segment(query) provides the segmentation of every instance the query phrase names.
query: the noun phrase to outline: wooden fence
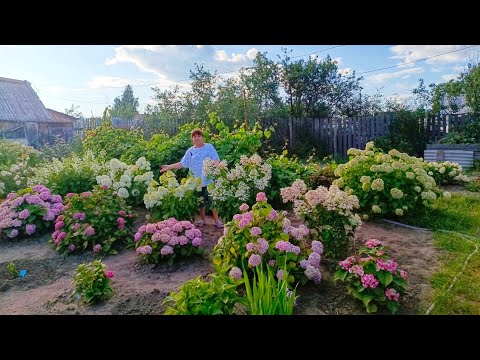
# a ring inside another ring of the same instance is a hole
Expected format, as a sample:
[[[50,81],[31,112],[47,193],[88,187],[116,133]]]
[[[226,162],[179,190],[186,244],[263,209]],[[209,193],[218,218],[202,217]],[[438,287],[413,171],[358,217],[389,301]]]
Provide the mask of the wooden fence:
[[[327,153],[346,156],[347,150],[352,147],[364,149],[367,142],[372,141],[381,136],[389,134],[390,126],[395,119],[395,113],[383,113],[375,116],[329,119],[312,118],[302,119],[293,118],[287,119],[264,119],[260,121],[263,128],[271,126],[275,129],[270,142],[280,147],[286,142],[290,149],[302,144],[307,137],[317,148]],[[419,131],[424,132],[428,143],[435,143],[447,134],[470,122],[477,117],[472,114],[461,114],[459,115],[440,115],[418,120]],[[81,119],[75,122],[73,130],[76,135],[83,136],[84,130],[91,129],[101,126],[102,118],[93,118],[91,119]],[[134,120],[126,120],[115,118],[111,121],[113,126],[126,129],[144,128],[144,123]],[[164,130],[172,136],[185,121],[180,120],[173,121]]]

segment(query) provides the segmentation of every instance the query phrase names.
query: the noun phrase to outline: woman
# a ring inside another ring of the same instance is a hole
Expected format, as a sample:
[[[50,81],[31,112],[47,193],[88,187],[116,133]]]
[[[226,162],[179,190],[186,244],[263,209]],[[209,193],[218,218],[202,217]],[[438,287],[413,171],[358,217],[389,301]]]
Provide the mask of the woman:
[[[187,150],[181,161],[173,164],[163,165],[160,171],[163,172],[170,170],[180,169],[185,167],[192,171],[194,176],[202,179],[202,188],[201,192],[203,200],[202,206],[200,209],[200,214],[201,220],[200,220],[194,224],[198,226],[202,226],[206,223],[205,214],[205,206],[209,206],[209,198],[207,189],[207,185],[213,182],[213,179],[207,180],[205,176],[202,174],[203,166],[203,162],[206,158],[210,158],[212,160],[221,161],[216,150],[212,144],[204,142],[203,132],[199,129],[194,129],[191,133],[191,139],[194,145]],[[215,226],[218,228],[223,228],[223,224],[218,216],[218,212],[216,209],[212,209],[213,217],[215,221]]]

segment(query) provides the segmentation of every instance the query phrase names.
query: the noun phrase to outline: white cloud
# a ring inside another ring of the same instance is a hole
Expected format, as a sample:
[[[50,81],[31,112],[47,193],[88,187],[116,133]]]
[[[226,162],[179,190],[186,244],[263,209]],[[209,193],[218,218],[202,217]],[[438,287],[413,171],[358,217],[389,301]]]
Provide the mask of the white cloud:
[[[454,73],[450,73],[452,74],[446,74],[442,75],[442,80],[446,82],[451,81],[449,80],[453,80],[457,78],[458,74]]]
[[[195,63],[200,65],[205,64],[204,69],[212,72],[216,71],[219,73],[237,70],[245,66],[250,66],[258,51],[256,48],[249,49],[245,54],[237,54],[233,53],[229,57],[224,50],[217,50],[214,46],[208,45],[125,45],[114,48],[115,54],[113,57],[106,60],[105,65],[113,65],[121,63],[130,63],[134,64],[142,71],[153,73],[160,79],[164,80],[177,81],[188,80],[190,73],[195,67]]]
[[[348,67],[349,68],[343,68],[338,70],[338,74],[339,72],[342,76],[346,76],[352,74],[353,70],[352,69]]]
[[[337,57],[337,58],[332,59],[332,61],[337,63],[337,65],[341,65],[342,63],[342,59],[341,57]]]
[[[232,53],[232,55],[230,59],[227,54],[224,50],[221,50],[215,52],[214,58],[216,61],[223,62],[235,63],[240,65],[241,66],[246,66],[251,64],[251,62],[255,57],[258,52],[258,50],[254,48],[248,50],[246,54],[238,54]]]
[[[405,79],[410,77],[412,74],[416,74],[424,72],[423,68],[417,67],[415,68],[411,68],[389,73],[383,73],[370,76],[366,78],[366,81],[371,82],[383,82],[383,81],[392,79],[397,78]]]
[[[390,58],[401,60],[400,64],[407,65],[406,63],[417,61],[421,59],[437,55],[451,51],[459,50],[468,46],[469,45],[398,45],[390,48],[390,51],[395,55]],[[426,60],[426,63],[431,64],[437,64],[461,62],[468,58],[468,56],[477,50],[474,48],[470,48],[463,51],[459,51],[439,56]]]

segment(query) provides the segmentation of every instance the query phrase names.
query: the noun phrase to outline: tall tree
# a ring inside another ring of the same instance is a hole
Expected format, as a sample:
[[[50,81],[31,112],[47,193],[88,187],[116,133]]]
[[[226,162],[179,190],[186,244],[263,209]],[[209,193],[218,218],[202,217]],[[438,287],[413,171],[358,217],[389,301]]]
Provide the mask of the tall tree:
[[[361,77],[356,79],[355,72],[349,75],[343,75],[339,73],[337,63],[328,56],[323,61],[317,58],[310,58],[306,61],[302,59],[292,62],[287,50],[283,48],[284,56],[281,61],[282,67],[281,79],[286,93],[289,98],[291,116],[298,117],[327,117],[335,115],[351,116],[359,112],[359,92],[362,88],[360,85]]]
[[[112,117],[119,117],[123,119],[133,119],[134,115],[138,112],[139,103],[138,98],[135,98],[134,96],[132,87],[128,84],[125,88],[122,95],[114,99],[114,104],[111,113]]]
[[[208,117],[208,113],[216,110],[214,103],[216,99],[216,87],[218,80],[218,78],[215,71],[214,74],[204,69],[203,65],[199,65],[195,63],[195,69],[190,71],[191,86],[192,90],[185,94],[186,108],[186,114],[192,121],[205,121]]]

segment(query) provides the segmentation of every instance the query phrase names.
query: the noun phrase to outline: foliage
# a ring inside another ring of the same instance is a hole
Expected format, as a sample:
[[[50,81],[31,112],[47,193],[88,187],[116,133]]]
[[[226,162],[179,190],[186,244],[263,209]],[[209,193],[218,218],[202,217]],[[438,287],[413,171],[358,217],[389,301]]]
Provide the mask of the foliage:
[[[77,268],[72,283],[75,287],[73,294],[81,296],[86,304],[91,304],[108,299],[112,295],[113,291],[110,285],[111,278],[115,275],[113,271],[107,270],[107,266],[97,259],[90,263],[82,263]]]
[[[441,193],[436,187],[435,180],[425,171],[422,159],[409,156],[394,149],[385,154],[379,149],[375,147],[373,142],[368,142],[364,151],[352,148],[346,153],[350,155],[350,162],[339,165],[335,171],[335,175],[341,177],[333,183],[347,192],[352,191],[359,199],[360,209],[370,215],[382,214],[382,216],[402,216],[409,211],[427,206],[436,200]]]
[[[50,146],[47,142],[40,147],[41,157],[43,161],[51,161],[54,157],[60,160],[70,155],[74,151],[71,145],[66,143],[62,137],[55,137],[54,144]]]
[[[438,185],[443,184],[463,184],[464,182],[468,182],[468,178],[462,173],[463,169],[462,166],[454,162],[446,161],[444,162],[425,162],[423,163],[425,171],[427,171],[428,175],[432,176]]]
[[[444,137],[440,141],[440,143],[447,144],[476,144],[480,143],[480,118],[476,118],[473,122],[467,124],[456,130],[449,133]]]
[[[81,157],[73,154],[62,160],[53,158],[52,162],[44,164],[33,169],[33,175],[29,177],[27,182],[29,186],[36,184],[43,184],[50,187],[52,192],[63,196],[69,193],[78,193],[91,190],[96,183],[95,177],[107,171],[103,161],[104,153],[100,152],[97,157],[92,151],[88,151]]]
[[[31,147],[16,142],[0,139],[0,199],[6,194],[17,191],[26,187],[28,177],[32,175],[32,167],[42,162],[41,159],[40,152]]]
[[[26,146],[17,142],[0,139],[0,170],[8,169],[12,165],[17,163],[21,161],[26,161],[29,166],[34,166],[41,161],[39,151],[30,146]]]
[[[287,263],[288,271],[288,280],[290,284],[296,280],[304,284],[310,279],[317,283],[321,282],[321,274],[319,268],[320,256],[323,252],[323,246],[319,241],[308,241],[309,229],[303,225],[294,228],[283,213],[278,213],[268,204],[264,193],[257,193],[257,202],[248,213],[248,204],[244,204],[239,208],[243,213],[234,215],[233,219],[225,225],[224,234],[214,248],[213,260],[215,267],[228,270],[234,267],[241,269],[252,269],[260,264],[269,265],[274,271],[281,270],[281,264]],[[249,277],[253,278],[253,272],[249,270]]]
[[[471,192],[480,192],[480,179],[477,179],[466,183],[465,186],[466,189]]]
[[[427,139],[425,129],[421,124],[426,115],[424,109],[413,110],[401,108],[396,108],[389,130],[388,134],[375,139],[376,146],[386,152],[393,149],[415,156],[423,156],[423,153]]]
[[[265,163],[270,165],[272,169],[271,173],[272,173],[270,182],[266,190],[267,197],[274,208],[279,208],[283,205],[280,194],[280,189],[288,186],[297,178],[306,173],[304,165],[299,162],[297,157],[287,157],[289,151],[284,150],[281,155],[273,154],[265,160]]]
[[[114,99],[114,104],[111,113],[112,117],[117,117],[128,120],[133,119],[136,113],[139,106],[138,98],[135,98],[133,92],[132,86],[128,84],[125,88],[121,96]]]
[[[331,258],[339,258],[345,256],[348,250],[349,242],[353,237],[356,229],[361,223],[360,217],[352,212],[360,207],[357,196],[350,194],[339,189],[336,185],[332,185],[328,188],[321,186],[314,190],[307,191],[306,184],[301,180],[296,180],[291,187],[281,189],[282,198],[284,202],[293,202],[294,206],[294,211],[297,216],[305,221],[308,227],[315,230],[322,239],[325,249],[325,256]]]
[[[234,126],[233,131],[230,131],[229,127],[222,122],[216,113],[209,113],[210,124],[218,131],[217,135],[212,132],[211,141],[218,153],[220,158],[221,159],[226,161],[228,166],[231,166],[239,160],[241,156],[251,156],[259,152],[263,138],[267,139],[271,136],[272,128],[263,130],[257,122],[253,127],[248,128],[244,123],[239,127]]]
[[[5,201],[0,204],[0,238],[7,236],[13,238],[24,235],[29,236],[35,233],[39,234],[45,229],[51,227],[53,220],[64,208],[61,195],[52,195],[49,189],[41,185],[37,185],[32,188],[26,188],[16,193],[9,193]]]
[[[166,306],[165,315],[232,315],[235,311],[235,304],[240,303],[241,299],[238,295],[236,291],[237,286],[241,284],[241,281],[237,281],[227,275],[219,273],[209,274],[211,281],[206,282],[202,280],[200,275],[194,279],[188,281],[182,285],[177,293],[171,292],[169,296],[163,301]]]
[[[104,155],[104,161],[114,158],[119,159],[128,163],[132,163],[137,159],[144,156],[146,141],[144,140],[142,131],[137,129],[133,130],[127,130],[119,128],[114,128],[108,121],[104,121],[100,127],[87,131],[82,143],[83,143],[84,152],[90,150],[94,153],[99,155],[103,149]]]
[[[288,288],[288,282],[286,276],[283,275],[287,273],[286,263],[282,270],[277,273],[278,280],[276,280],[270,266],[267,266],[267,271],[265,272],[261,264],[255,268],[254,276],[251,284],[247,274],[244,270],[243,277],[246,291],[247,303],[247,313],[250,315],[292,315],[296,299],[295,293],[296,289],[292,291]]]
[[[299,173],[300,177],[305,179],[305,184],[310,188],[316,188],[322,186],[329,187],[337,178],[334,173],[335,170],[338,165],[333,161],[327,164],[322,164],[310,161],[305,167],[305,171],[303,173]]]
[[[174,218],[182,220],[193,220],[198,210],[199,200],[199,193],[202,187],[202,181],[200,178],[190,177],[182,179],[180,185],[172,171],[168,171],[159,177],[160,183],[152,181],[147,189],[147,193],[144,196],[144,204],[147,209],[152,209],[152,218],[158,220],[163,219]]]
[[[138,205],[143,203],[143,199],[149,185],[153,179],[153,174],[150,170],[150,163],[146,161],[145,157],[141,157],[136,161],[134,165],[128,165],[116,159],[111,159],[109,163],[109,171],[108,175],[101,175],[96,177],[96,180],[99,185],[105,185],[113,188],[118,196],[125,198],[128,205]]]
[[[147,142],[142,155],[151,163],[152,169],[157,173],[162,165],[179,162],[187,150],[192,144],[190,135],[192,130],[200,127],[198,123],[192,123],[184,124],[176,135],[171,137],[165,134],[154,134],[151,139]],[[205,142],[208,142],[209,134],[205,132],[204,136]],[[182,173],[186,175],[186,169]]]
[[[301,59],[292,62],[286,49],[284,49],[284,57],[281,61],[282,69],[281,68],[280,78],[288,98],[287,101],[290,106],[290,116],[295,117],[327,117],[335,115],[351,116],[359,112],[360,107],[358,94],[361,89],[360,82],[362,78],[356,78],[355,73],[347,75],[342,75],[338,70],[338,64],[328,56],[323,60],[311,57],[307,60]]]
[[[406,281],[408,274],[404,271],[399,269],[397,262],[389,257],[385,251],[383,243],[376,239],[369,239],[365,243],[359,250],[359,254],[348,258],[339,262],[339,267],[334,276],[335,281],[340,280],[346,282],[348,291],[353,297],[362,301],[368,313],[377,312],[377,305],[381,306],[385,305],[393,314],[399,310],[399,296],[405,292],[407,285]]]
[[[7,265],[7,270],[11,275],[14,278],[18,277],[19,275],[18,269],[17,268],[13,261],[10,261]]]
[[[80,194],[69,193],[66,197],[66,207],[62,214],[55,221],[55,230],[50,241],[59,253],[70,254],[88,249],[101,254],[115,254],[116,250],[112,248],[113,244],[130,236],[131,232],[133,214],[125,203],[124,199],[114,194],[111,188],[96,185],[91,192],[84,192]]]
[[[80,106],[75,106],[73,103],[70,108],[65,108],[64,113],[68,115],[72,116],[76,118],[81,118],[83,117],[83,113],[80,111],[79,110]]]
[[[179,221],[171,217],[170,219],[156,223],[152,223],[140,226],[137,232],[134,236],[136,251],[140,258],[141,262],[158,264],[161,260],[166,260],[169,266],[173,265],[174,260],[177,256],[186,257],[196,254],[201,254],[202,233],[189,221]]]
[[[208,190],[212,200],[212,206],[217,209],[224,219],[231,219],[236,212],[241,203],[254,204],[256,193],[267,188],[271,175],[271,166],[268,164],[262,164],[262,159],[256,154],[249,158],[243,155],[240,158],[240,163],[235,166],[235,168],[229,171],[224,160],[217,164],[212,160],[205,159],[203,170],[208,179],[214,179],[214,182],[208,185]]]

